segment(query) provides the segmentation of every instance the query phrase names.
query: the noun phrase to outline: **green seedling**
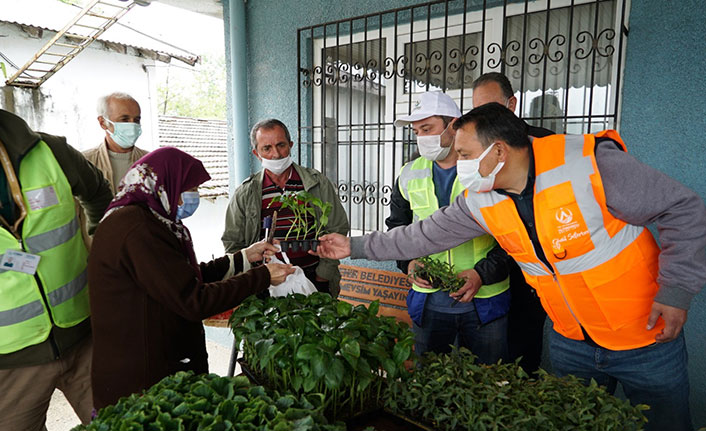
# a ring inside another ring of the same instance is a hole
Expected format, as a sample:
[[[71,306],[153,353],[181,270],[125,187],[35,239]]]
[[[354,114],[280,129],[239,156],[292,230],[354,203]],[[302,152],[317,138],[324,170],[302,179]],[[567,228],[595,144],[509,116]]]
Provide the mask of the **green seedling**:
[[[191,372],[180,372],[167,377],[142,393],[121,398],[115,405],[102,408],[90,424],[77,426],[72,431],[149,430],[290,430],[304,429],[314,431],[345,431],[345,424],[341,422],[330,424],[323,415],[324,400],[320,394],[310,394],[298,396],[284,392],[270,391],[260,386],[254,386],[244,377],[221,377],[214,374],[195,375]]]
[[[442,431],[463,430],[479,431],[486,430],[552,431],[559,430],[585,431],[606,430],[636,431],[643,429],[647,421],[642,412],[649,407],[643,405],[631,406],[629,402],[612,396],[592,381],[586,386],[575,376],[557,377],[540,370],[535,377],[531,377],[516,363],[483,365],[476,362],[476,357],[469,351],[462,348],[449,354],[426,353],[415,368],[411,379],[390,382],[384,396],[386,408],[397,414],[428,424],[431,429]]]
[[[290,209],[294,216],[293,222],[284,239],[288,240],[291,233],[295,233],[296,240],[303,239],[307,237],[310,233],[314,232],[314,238],[318,239],[328,224],[329,216],[332,210],[332,204],[329,202],[324,202],[307,191],[303,191],[298,193],[290,192],[273,198],[270,204],[270,206],[274,203],[280,203],[282,209]]]
[[[418,266],[410,273],[415,277],[424,279],[430,282],[434,288],[438,288],[443,291],[450,292],[456,292],[465,284],[465,280],[457,276],[456,271],[453,265],[435,259],[431,257],[424,257],[416,260],[423,266]]]
[[[248,367],[267,382],[271,389],[292,392],[298,395],[317,393],[324,394],[327,414],[331,419],[354,416],[359,412],[378,407],[387,381],[408,378],[405,362],[412,357],[413,334],[405,323],[397,323],[393,317],[378,316],[379,302],[375,301],[367,307],[337,300],[324,293],[315,293],[309,296],[297,294],[262,300],[252,297],[245,301],[231,316],[231,325],[237,343],[243,342],[243,358]]]

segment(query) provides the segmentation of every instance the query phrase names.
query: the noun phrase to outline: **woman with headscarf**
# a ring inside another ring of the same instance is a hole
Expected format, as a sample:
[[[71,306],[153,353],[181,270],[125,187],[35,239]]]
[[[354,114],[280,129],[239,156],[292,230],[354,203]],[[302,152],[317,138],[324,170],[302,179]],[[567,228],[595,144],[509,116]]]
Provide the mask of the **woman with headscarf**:
[[[182,370],[192,370],[197,373],[209,372],[202,319],[235,307],[247,297],[280,283],[293,271],[290,265],[268,264],[250,269],[250,262],[260,261],[276,249],[270,244],[259,242],[240,252],[200,264],[196,260],[190,234],[180,220],[193,213],[198,203],[197,187],[210,178],[200,161],[177,149],[166,147],[154,151],[138,160],[127,173],[95,234],[88,265],[88,276],[93,333],[92,383],[94,407],[98,409],[117,402],[119,398],[148,388],[166,376]]]

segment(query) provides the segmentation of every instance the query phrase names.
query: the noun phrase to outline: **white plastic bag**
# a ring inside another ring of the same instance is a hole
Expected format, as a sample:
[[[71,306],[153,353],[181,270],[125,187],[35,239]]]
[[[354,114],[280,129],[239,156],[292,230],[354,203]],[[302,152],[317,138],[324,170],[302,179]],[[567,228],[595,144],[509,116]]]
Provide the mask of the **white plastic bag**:
[[[277,297],[286,296],[291,293],[299,293],[307,296],[318,291],[314,285],[305,275],[301,267],[295,266],[295,272],[287,276],[286,280],[282,283],[278,285],[270,285],[269,290],[270,296]],[[273,255],[269,263],[284,263],[274,256]],[[288,261],[285,253],[283,253],[284,260]]]

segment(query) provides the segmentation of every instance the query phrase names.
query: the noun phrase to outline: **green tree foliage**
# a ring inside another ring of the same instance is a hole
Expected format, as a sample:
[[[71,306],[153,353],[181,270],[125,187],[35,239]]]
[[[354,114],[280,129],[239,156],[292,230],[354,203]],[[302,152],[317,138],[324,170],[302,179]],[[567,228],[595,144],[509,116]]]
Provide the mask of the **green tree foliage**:
[[[192,70],[179,66],[170,66],[158,85],[158,106],[160,114],[199,118],[225,119],[226,113],[226,87],[225,56],[208,54],[201,57],[201,63],[196,65]]]

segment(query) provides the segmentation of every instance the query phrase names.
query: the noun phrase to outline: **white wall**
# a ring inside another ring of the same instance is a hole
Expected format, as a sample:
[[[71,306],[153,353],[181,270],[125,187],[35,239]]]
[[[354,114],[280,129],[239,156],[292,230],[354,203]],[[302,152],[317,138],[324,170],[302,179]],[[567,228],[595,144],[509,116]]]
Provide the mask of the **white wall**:
[[[14,112],[25,119],[33,129],[52,134],[65,136],[70,144],[81,151],[102,143],[104,133],[97,123],[96,102],[100,96],[115,91],[123,91],[132,95],[141,104],[143,133],[137,143],[139,147],[150,150],[158,147],[156,104],[157,100],[154,60],[134,56],[138,52],[131,48],[124,54],[105,49],[101,42],[94,42],[37,89],[4,86],[0,90],[0,108]],[[0,51],[20,68],[56,33],[46,30],[41,39],[31,37],[14,24],[0,22]],[[8,78],[17,71],[6,64]],[[3,85],[5,80],[1,75]]]
[[[225,225],[225,215],[228,203],[228,198],[220,196],[217,200],[211,200],[202,198],[198,208],[194,214],[183,221],[189,230],[191,234],[197,259],[202,262],[207,262],[215,258],[222,257],[225,252],[221,239]]]
[[[149,151],[158,148],[157,107],[155,60],[105,50],[99,41],[85,50],[36,90],[6,86],[0,88],[0,108],[14,112],[26,120],[30,126],[36,130],[67,137],[68,143],[81,151],[102,143],[104,133],[97,123],[96,102],[100,96],[113,91],[125,91],[137,99],[141,106],[143,133],[136,145]],[[202,199],[196,214],[184,221],[192,233],[197,259],[207,261],[224,255],[224,249],[220,239],[223,232],[228,198],[220,198],[214,201]],[[13,24],[0,22],[0,51],[20,67],[29,59],[55,34],[45,30],[42,39],[32,38]],[[8,78],[16,71],[6,64]]]

